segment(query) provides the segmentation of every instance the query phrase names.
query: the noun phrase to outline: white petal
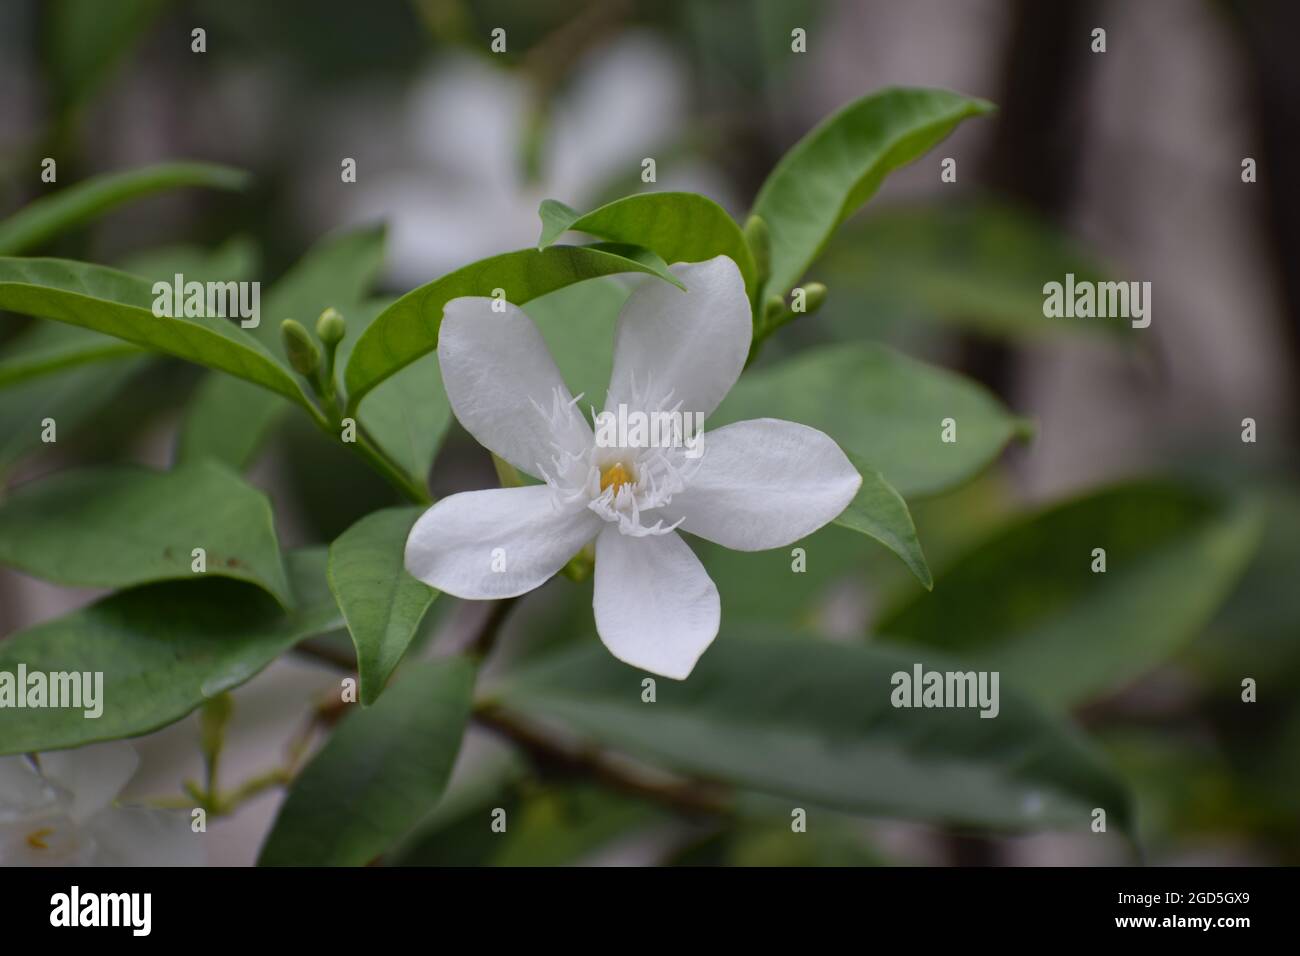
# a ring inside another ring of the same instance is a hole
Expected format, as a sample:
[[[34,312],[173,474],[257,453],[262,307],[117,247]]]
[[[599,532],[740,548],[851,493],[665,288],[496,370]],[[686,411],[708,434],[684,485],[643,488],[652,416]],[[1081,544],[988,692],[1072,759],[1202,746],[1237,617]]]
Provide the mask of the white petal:
[[[673,265],[670,270],[687,286],[685,292],[656,277],[642,282],[629,298],[620,313],[615,338],[613,369],[605,408],[615,412],[619,404],[626,403],[632,411],[652,411],[656,408],[638,408],[637,400],[648,384],[657,398],[672,389],[671,405],[680,402],[682,413],[709,415],[731,389],[743,369],[752,338],[751,312],[740,271],[731,258],[720,256],[705,262]]]
[[[192,832],[189,813],[182,811],[132,807],[103,810],[89,821],[84,832],[94,846],[89,864],[95,866],[200,866],[206,863],[206,853],[203,843],[205,834]]]
[[[48,780],[69,792],[72,798],[69,816],[78,823],[109,806],[134,775],[140,759],[131,745],[119,740],[67,750],[44,752],[39,757],[42,775]]]
[[[555,506],[550,488],[539,485],[459,493],[438,501],[417,520],[408,537],[405,553],[405,567],[414,577],[443,592],[466,599],[493,599],[517,596],[537,587],[559,571],[581,548],[596,536],[602,520],[583,506],[565,510]]]
[[[736,550],[751,551],[782,547],[805,537],[836,518],[855,496],[863,480],[835,441],[821,431],[796,423],[771,418],[740,422],[703,433],[703,456],[698,470],[664,510],[668,522],[684,518],[681,529]]]
[[[0,757],[0,825],[27,818],[43,811],[47,811],[58,803],[58,798],[25,755]]]
[[[720,602],[716,587],[688,545],[675,533],[637,537],[621,534],[615,525],[607,525],[597,539],[593,605],[598,633],[608,649],[619,660],[652,673],[680,680],[689,676],[695,663],[719,632]]]
[[[572,399],[536,325],[522,310],[504,301],[496,305],[501,311],[493,310],[494,299],[464,296],[446,303],[437,350],[445,390],[457,419],[479,443],[527,474],[539,476],[539,465],[549,470],[556,453],[555,442],[573,451],[590,446],[593,437],[584,417],[574,408],[562,417],[562,425],[557,434],[548,417],[557,394],[564,403]]]

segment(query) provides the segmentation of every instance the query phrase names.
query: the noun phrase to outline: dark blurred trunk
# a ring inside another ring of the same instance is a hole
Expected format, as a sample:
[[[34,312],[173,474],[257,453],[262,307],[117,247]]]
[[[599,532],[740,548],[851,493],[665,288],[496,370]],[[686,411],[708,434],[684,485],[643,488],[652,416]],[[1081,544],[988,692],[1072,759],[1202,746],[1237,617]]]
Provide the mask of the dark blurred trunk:
[[[995,134],[982,179],[998,194],[1059,225],[1068,212],[1077,187],[1080,152],[1077,145],[1085,131],[1088,107],[1083,97],[1091,64],[1091,29],[1099,24],[1095,2],[1043,2],[1039,0],[1012,0],[1012,25],[1003,61],[1005,66]],[[962,369],[1008,400],[1013,398],[1016,356],[1010,347],[970,333],[960,341]]]
[[[1300,4],[1292,0],[1234,0],[1226,5],[1231,19],[1236,27],[1247,52],[1247,74],[1251,87],[1251,106],[1259,150],[1256,188],[1263,190],[1267,233],[1285,315],[1285,330],[1290,359],[1291,408],[1300,408],[1300,184],[1295,173],[1295,161],[1300,152],[1300,63],[1297,59],[1296,43],[1300,36]],[[1294,418],[1294,437],[1300,439],[1300,417]]]
[[[987,167],[981,180],[997,193],[1049,221],[1062,225],[1076,192],[1080,159],[1078,144],[1086,132],[1087,106],[1084,95],[1091,65],[1091,28],[1099,25],[1094,2],[1044,2],[1040,0],[1012,0],[1012,25],[1003,59],[1005,65],[995,137],[986,159]],[[961,369],[1014,405],[1017,356],[1011,347],[979,335],[965,333],[959,341]],[[995,865],[1002,862],[997,842],[974,834],[949,833],[945,841],[949,862],[959,866]]]

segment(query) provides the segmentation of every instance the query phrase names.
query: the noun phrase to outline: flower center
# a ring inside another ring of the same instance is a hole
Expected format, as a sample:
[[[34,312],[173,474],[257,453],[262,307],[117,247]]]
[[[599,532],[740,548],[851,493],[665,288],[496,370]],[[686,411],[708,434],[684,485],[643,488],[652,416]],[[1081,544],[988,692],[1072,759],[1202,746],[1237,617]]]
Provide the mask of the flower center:
[[[631,485],[636,481],[631,467],[621,462],[616,462],[601,471],[599,487],[602,493],[611,487],[616,496],[623,485]]]
[[[27,835],[26,840],[27,844],[34,849],[49,850],[49,845],[45,842],[45,838],[49,837],[55,832],[53,828],[46,827],[38,829]]]

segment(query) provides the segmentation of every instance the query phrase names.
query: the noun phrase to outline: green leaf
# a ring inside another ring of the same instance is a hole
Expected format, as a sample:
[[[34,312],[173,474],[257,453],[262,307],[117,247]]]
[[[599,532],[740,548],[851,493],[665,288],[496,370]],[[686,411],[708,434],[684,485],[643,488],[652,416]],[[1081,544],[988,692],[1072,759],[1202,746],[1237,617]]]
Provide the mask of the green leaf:
[[[316,244],[276,281],[266,296],[264,314],[267,319],[254,331],[275,354],[281,355],[280,322],[286,318],[294,318],[313,330],[318,315],[328,307],[335,307],[350,319],[347,311],[365,300],[378,277],[385,255],[386,231],[382,225],[372,225],[339,232],[326,237]]]
[[[325,549],[289,553],[287,563],[296,609],[286,614],[270,597],[244,583],[223,579],[155,584],[120,592],[76,612],[29,628],[0,643],[0,673],[37,672],[103,673],[102,715],[88,720],[82,708],[7,708],[0,719],[0,755],[51,750],[147,733],[181,719],[207,700],[245,682],[299,640],[338,629],[343,623],[325,581]]]
[[[667,263],[703,261],[724,254],[737,263],[751,298],[756,292],[755,268],[752,255],[739,227],[722,208],[706,197],[689,192],[658,192],[632,195],[612,202],[584,215],[554,200],[544,200],[538,211],[544,227],[538,242],[538,250],[548,248],[566,231],[582,232],[615,242],[641,246],[654,252]]]
[[[614,334],[618,314],[630,293],[625,285],[615,279],[601,278],[572,285],[532,300],[523,308],[537,325],[572,395],[584,395],[578,406],[585,415],[593,405],[598,411],[603,407],[612,369]]]
[[[309,408],[313,405],[294,375],[255,340],[232,322],[219,318],[157,317],[152,312],[153,295],[151,282],[111,269],[67,260],[0,258],[0,308],[87,328],[156,351],[221,370],[275,392]]]
[[[119,339],[77,326],[38,322],[8,345],[0,356],[0,389],[36,378],[57,374],[80,365],[140,355],[143,349]],[[251,270],[252,248],[245,240],[232,240],[212,251],[192,246],[166,247],[135,255],[123,270],[153,280],[172,281],[175,271],[200,280],[236,280],[245,278]]]
[[[24,376],[21,365],[10,366],[10,370],[18,373],[20,380],[7,382],[0,395],[0,473],[37,449],[50,447],[43,442],[44,423],[47,418],[53,420],[60,442],[75,433],[109,405],[112,399],[141,368],[146,360],[141,356],[123,354],[114,359],[74,364],[58,371],[33,377]],[[82,331],[70,327],[52,326],[61,330]],[[36,338],[34,329],[25,339]]]
[[[42,323],[37,323],[10,345],[0,357],[0,390],[25,382],[52,375],[87,364],[141,355],[141,349],[129,343],[79,327]]]
[[[491,699],[510,711],[560,724],[584,737],[689,774],[848,812],[904,817],[943,823],[1013,828],[1063,828],[1087,833],[1092,808],[1102,806],[1122,828],[1132,824],[1125,789],[1079,736],[1002,683],[998,717],[984,720],[975,708],[904,709],[891,705],[892,674],[911,671],[919,657],[895,649],[831,644],[816,640],[745,639],[723,634],[706,653],[687,682],[659,681],[654,705],[641,702],[642,673],[617,662],[594,640],[576,652],[560,655],[507,679]],[[922,664],[929,670],[953,669],[940,655],[927,651]]]
[[[258,865],[360,866],[373,861],[432,810],[446,786],[469,717],[475,668],[463,658],[450,658],[410,665],[375,706],[349,714],[294,782],[262,850]]]
[[[764,292],[779,295],[791,289],[826,244],[836,227],[871,197],[889,172],[917,158],[945,138],[962,119],[991,112],[993,104],[941,90],[894,88],[857,100],[829,117],[798,142],[777,164],[757,194],[753,211],[765,220],[771,235],[771,275]]]
[[[247,184],[249,176],[240,170],[208,163],[188,162],[172,162],[119,173],[102,174],[35,201],[0,223],[0,256],[13,256],[44,244],[57,235],[91,220],[118,206],[138,198],[181,187],[202,187],[229,190],[242,190]]]
[[[818,265],[837,292],[857,293],[853,313],[838,324],[847,334],[861,333],[862,312],[949,322],[1013,341],[1033,341],[1066,335],[1081,335],[1118,342],[1132,339],[1129,321],[1091,318],[1045,318],[1043,284],[1051,280],[1062,282],[1069,273],[1078,281],[1101,282],[1108,280],[1094,259],[1059,231],[1021,211],[995,201],[948,201],[929,205],[907,205],[879,212],[844,230]]]
[[[292,317],[310,327],[325,308],[336,307],[348,318],[349,330],[337,360],[341,367],[359,330],[353,330],[374,316],[363,319],[355,313],[376,279],[384,257],[385,230],[372,226],[342,232],[322,240],[287,271],[268,292],[262,310],[263,320],[252,333],[273,356],[285,361],[279,330],[281,320]],[[177,455],[182,462],[207,456],[241,470],[250,464],[268,436],[283,419],[289,407],[279,396],[221,376],[209,376],[191,399],[179,437]]]
[[[391,674],[403,657],[424,616],[438,593],[409,575],[404,566],[405,542],[412,526],[424,509],[401,507],[372,512],[350,528],[331,544],[328,571],[329,581],[357,650],[361,703],[367,707],[379,698]]]
[[[654,273],[654,269],[641,263],[597,249],[557,246],[542,251],[522,250],[481,260],[407,293],[381,314],[359,339],[348,361],[345,378],[350,407],[355,409],[364,396],[390,376],[435,349],[444,306],[449,300],[464,296],[491,296],[495,288],[503,289],[507,300],[517,305],[585,279],[626,272]]]
[[[916,361],[883,346],[862,343],[827,346],[805,351],[771,366],[746,373],[707,424],[714,428],[733,421],[764,417],[790,419],[826,431],[847,452],[872,465],[904,497],[936,493],[960,483],[988,465],[1012,437],[1025,433],[1026,423],[1014,417],[981,386],[951,372]],[[956,420],[956,442],[941,442],[943,419]]]
[[[136,252],[124,258],[116,267],[122,271],[147,279],[152,283],[158,281],[173,282],[176,273],[181,273],[187,280],[212,281],[240,281],[252,279],[256,272],[258,256],[255,244],[246,237],[236,236],[213,248],[189,243],[179,243],[155,247]]]
[[[1052,506],[1020,520],[976,547],[939,576],[935,591],[886,614],[876,626],[879,633],[962,657],[977,666],[999,669],[1005,677],[1053,708],[1072,705],[1120,687],[1160,662],[1205,625],[1227,595],[1254,551],[1260,528],[1257,513],[1210,493],[1173,483],[1153,482],[1120,486]],[[1093,573],[1096,548],[1105,549],[1105,573]]]
[[[452,419],[451,408],[441,381],[440,369],[436,355],[426,355],[385,380],[370,394],[364,408],[358,412],[359,421],[369,435],[420,484],[424,484],[438,449]],[[339,346],[337,363],[345,368],[354,347],[366,330],[392,302],[375,300],[364,303],[347,313],[348,333]]]
[[[836,523],[874,538],[898,555],[927,590],[933,588],[933,579],[921,548],[909,510],[901,495],[876,471],[855,455],[849,454],[850,459],[864,480],[860,490],[842,514],[836,519]]]
[[[32,575],[64,585],[119,588],[167,579],[193,579],[192,549],[205,549],[207,575],[233,578],[257,584],[286,606],[293,600],[281,561],[268,498],[223,467],[212,463],[202,463],[160,473],[136,466],[109,466],[67,471],[22,485],[0,504],[0,560]]]
[[[212,372],[204,377],[190,399],[177,437],[176,462],[185,463],[207,460],[218,462],[242,472],[251,465],[266,439],[291,406],[281,397],[244,380]]]

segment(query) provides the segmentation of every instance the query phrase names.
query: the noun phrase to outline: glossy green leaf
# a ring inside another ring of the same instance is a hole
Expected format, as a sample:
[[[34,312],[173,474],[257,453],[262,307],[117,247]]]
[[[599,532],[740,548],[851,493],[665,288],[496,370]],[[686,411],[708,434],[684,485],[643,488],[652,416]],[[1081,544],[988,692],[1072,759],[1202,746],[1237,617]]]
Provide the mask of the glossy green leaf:
[[[1019,210],[994,201],[947,201],[928,205],[904,205],[876,213],[845,229],[818,263],[836,293],[853,293],[854,315],[845,314],[837,326],[850,335],[861,332],[861,312],[948,322],[1005,339],[1032,341],[1064,335],[1081,335],[1118,342],[1130,338],[1131,322],[1116,319],[1043,317],[1045,282],[1064,282],[1068,273],[1078,281],[1099,282],[1108,280],[1096,260],[1061,232]]]
[[[385,380],[371,392],[358,417],[365,431],[420,484],[424,484],[438,449],[452,419],[451,409],[442,384],[437,355],[426,355]],[[344,368],[356,344],[373,322],[392,303],[373,299],[347,312],[348,334],[339,346],[338,363]]]
[[[338,629],[343,623],[325,582],[325,549],[289,553],[287,563],[296,608],[286,614],[268,595],[244,583],[223,579],[155,584],[120,592],[76,612],[29,628],[0,643],[0,673],[18,674],[21,664],[28,673],[103,673],[102,715],[87,719],[84,708],[17,708],[0,710],[0,754],[51,750],[147,733],[179,720],[207,700],[245,682],[299,640]]]
[[[189,400],[177,438],[176,461],[182,463],[211,460],[241,471],[250,466],[269,435],[291,407],[282,397],[244,380],[212,372],[202,380]]]
[[[880,634],[954,654],[981,667],[999,669],[1005,677],[1051,707],[1065,707],[1118,688],[1160,662],[1201,629],[1223,601],[1252,554],[1259,535],[1258,514],[1210,493],[1172,483],[1154,482],[1115,487],[1054,506],[1024,518],[977,546],[940,576],[933,592],[884,615],[876,628]],[[1098,548],[1105,550],[1105,572],[1093,572]]]
[[[628,287],[616,279],[600,278],[566,287],[529,302],[523,309],[537,325],[572,395],[583,395],[578,407],[587,415],[593,405],[598,411],[603,408],[612,369],[614,334],[618,314],[629,294]]]
[[[361,703],[367,706],[377,701],[392,673],[404,655],[425,614],[438,592],[408,575],[404,565],[405,545],[409,530],[423,510],[417,507],[387,509],[373,512],[351,527],[331,544],[328,574],[330,585],[346,621],[357,651]]]
[[[836,227],[871,197],[889,172],[917,158],[946,137],[961,120],[992,111],[990,103],[941,90],[894,88],[857,100],[826,119],[795,145],[776,165],[759,191],[752,211],[764,219],[771,234],[771,276],[765,289],[769,293],[782,294],[792,288],[826,244]]]
[[[188,279],[203,281],[240,281],[254,279],[259,256],[255,243],[247,237],[235,236],[215,247],[207,247],[190,243],[177,243],[140,250],[124,258],[115,266],[122,271],[150,280],[172,282],[176,273],[180,273]]]
[[[764,417],[785,418],[826,431],[849,453],[874,467],[904,497],[938,492],[958,484],[988,466],[1012,437],[1025,432],[1026,424],[1013,416],[984,388],[953,373],[922,363],[880,345],[856,343],[811,349],[769,367],[746,373],[706,425],[714,428],[733,421]],[[942,442],[942,421],[948,417],[956,421],[956,442]]]
[[[0,355],[0,389],[5,389],[24,382],[52,375],[87,364],[141,355],[140,347],[83,328],[38,322]]]
[[[375,706],[350,713],[294,782],[262,850],[258,865],[364,865],[374,860],[414,826],[436,805],[446,785],[469,718],[474,680],[474,666],[460,657],[410,665]]]
[[[153,314],[152,283],[108,268],[65,260],[0,258],[0,308],[92,329],[137,345],[224,371],[282,395],[307,407],[312,405],[297,378],[254,339],[233,322],[218,318],[158,317]]]
[[[45,424],[48,419],[55,424],[57,439],[61,442],[83,429],[95,415],[102,413],[127,382],[140,371],[147,360],[144,356],[123,354],[111,359],[77,363],[54,372],[7,383],[0,393],[0,471],[4,470],[38,449],[52,447],[44,443]],[[72,327],[54,326],[60,330],[81,331]],[[26,338],[34,337],[34,330]]]
[[[975,708],[896,708],[891,704],[892,676],[920,662],[926,669],[949,670],[956,666],[930,650],[923,657],[889,648],[832,644],[818,640],[748,639],[724,633],[706,653],[686,682],[659,680],[654,705],[641,702],[641,672],[617,662],[596,640],[510,677],[489,696],[497,705],[524,716],[558,723],[583,737],[679,771],[843,811],[946,823],[1011,828],[1061,828],[1087,833],[1093,807],[1105,807],[1112,822],[1125,829],[1132,823],[1125,789],[1079,736],[1002,682],[997,718],[984,719]]]
[[[543,228],[538,244],[539,250],[549,247],[566,231],[582,232],[615,242],[641,246],[654,252],[667,263],[703,261],[724,254],[737,263],[751,297],[755,292],[755,269],[751,252],[739,227],[721,207],[705,196],[684,192],[638,193],[615,201],[583,215],[554,200],[544,200],[539,210]]]
[[[0,389],[43,376],[55,375],[81,365],[141,355],[144,351],[138,346],[79,326],[38,322],[5,347],[0,354]],[[250,274],[253,254],[251,244],[237,238],[213,250],[190,246],[163,247],[135,255],[124,266],[122,270],[148,279],[172,281],[175,271],[198,280],[242,280]]]
[[[863,478],[863,483],[857,494],[842,514],[836,519],[836,523],[872,537],[896,553],[927,589],[932,588],[933,580],[920,545],[912,518],[903,498],[878,472],[855,455],[849,454],[851,461]]]
[[[452,299],[464,296],[491,296],[494,289],[503,289],[507,300],[520,305],[549,292],[594,277],[626,272],[655,273],[651,267],[608,252],[588,248],[556,246],[543,250],[522,250],[496,256],[471,264],[404,295],[376,319],[357,342],[347,365],[345,380],[350,406],[355,409],[362,398],[385,379],[435,349],[444,305]]]
[[[247,186],[249,176],[240,170],[208,163],[173,162],[122,172],[99,175],[36,200],[0,223],[0,256],[14,256],[40,246],[59,234],[89,221],[118,206],[138,198],[181,187],[200,187],[239,191]]]
[[[200,463],[160,473],[136,466],[108,466],[67,471],[27,483],[0,502],[0,560],[34,576],[65,585],[120,588],[161,580],[194,578],[192,549],[204,548],[207,575],[233,578],[257,584],[286,606],[293,600],[281,561],[268,499],[238,476],[216,463]]]

